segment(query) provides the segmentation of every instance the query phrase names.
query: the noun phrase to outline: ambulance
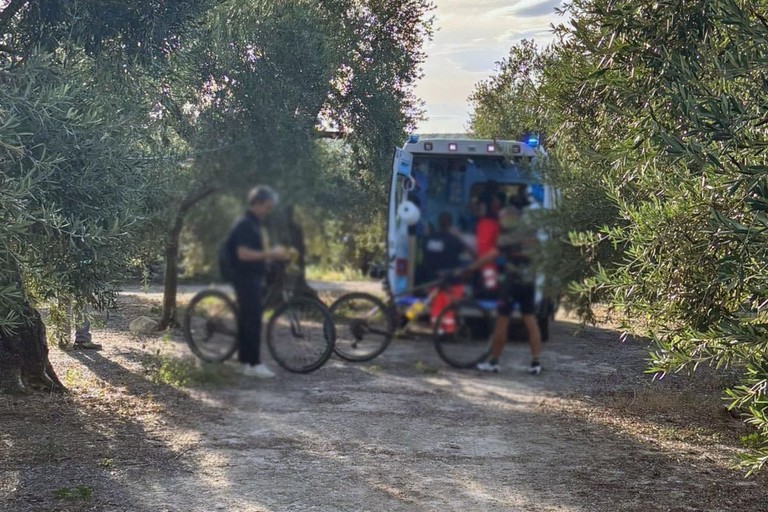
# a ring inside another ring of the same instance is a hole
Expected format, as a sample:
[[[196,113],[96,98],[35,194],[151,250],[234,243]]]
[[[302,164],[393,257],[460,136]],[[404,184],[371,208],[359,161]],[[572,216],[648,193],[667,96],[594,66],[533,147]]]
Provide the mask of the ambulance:
[[[469,248],[475,243],[475,226],[477,222],[477,206],[482,193],[504,194],[509,203],[517,204],[525,212],[533,209],[553,207],[556,196],[554,190],[542,181],[536,170],[537,161],[547,156],[534,136],[525,141],[436,138],[420,138],[412,134],[402,148],[395,149],[389,193],[387,236],[387,254],[388,258],[386,287],[398,309],[402,309],[424,297],[426,290],[419,288],[435,275],[424,256],[424,242],[426,237],[437,230],[441,221],[448,217],[457,233]],[[554,313],[555,303],[552,298],[545,296],[546,275],[536,275],[536,293],[537,315],[544,340],[548,337],[550,320]],[[482,302],[491,314],[495,314],[494,300],[486,299]],[[461,257],[463,264],[469,264],[473,256],[468,249]],[[538,235],[541,240],[547,239],[544,230],[539,230]],[[472,295],[472,283],[468,283],[467,294]],[[519,317],[519,312],[515,312],[512,317]]]

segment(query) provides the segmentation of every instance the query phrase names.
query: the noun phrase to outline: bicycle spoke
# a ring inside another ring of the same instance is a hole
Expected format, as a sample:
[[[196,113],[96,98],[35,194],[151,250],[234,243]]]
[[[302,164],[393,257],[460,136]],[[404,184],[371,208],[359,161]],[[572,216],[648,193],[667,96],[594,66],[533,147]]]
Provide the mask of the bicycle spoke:
[[[308,372],[320,367],[330,356],[333,350],[334,334],[327,326],[332,324],[330,314],[325,306],[316,301],[305,299],[293,299],[276,310],[269,323],[267,342],[273,357],[279,364],[290,371],[299,372]]]
[[[461,368],[471,367],[484,359],[490,351],[490,321],[488,313],[477,303],[470,301],[465,301],[447,306],[438,316],[434,328],[434,341],[436,350],[442,359],[453,366]]]
[[[337,338],[334,350],[341,358],[351,361],[365,361],[374,358],[386,348],[394,335],[394,325],[387,308],[381,300],[370,294],[356,292],[341,296],[331,307],[331,310],[337,330]]]
[[[204,290],[196,295],[190,302],[185,314],[184,325],[185,337],[193,353],[204,360],[212,362],[222,361],[230,357],[236,349],[237,341],[237,314],[235,305],[227,295],[217,290]]]

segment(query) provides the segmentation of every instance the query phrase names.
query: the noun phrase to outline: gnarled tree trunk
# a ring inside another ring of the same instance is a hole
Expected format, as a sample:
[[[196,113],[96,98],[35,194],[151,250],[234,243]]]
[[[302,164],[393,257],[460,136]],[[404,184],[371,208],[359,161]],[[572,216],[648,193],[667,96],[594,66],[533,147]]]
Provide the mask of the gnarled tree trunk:
[[[166,240],[165,259],[166,268],[164,278],[164,292],[162,317],[156,329],[158,331],[179,325],[177,315],[178,258],[179,254],[180,237],[186,216],[191,209],[199,202],[216,192],[214,187],[204,187],[189,194],[182,202],[169,229]]]
[[[39,312],[26,302],[22,310],[23,322],[13,335],[7,336],[0,332],[0,393],[22,393],[35,390],[63,392],[67,390],[59,380],[48,358],[49,351],[46,338],[46,329]]]

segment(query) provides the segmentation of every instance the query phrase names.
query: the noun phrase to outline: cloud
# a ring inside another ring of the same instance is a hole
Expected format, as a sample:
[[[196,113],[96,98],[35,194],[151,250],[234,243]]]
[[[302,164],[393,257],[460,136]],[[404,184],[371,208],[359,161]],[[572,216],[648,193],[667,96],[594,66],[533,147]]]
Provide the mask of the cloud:
[[[555,14],[553,10],[563,4],[563,0],[518,0],[511,3],[506,1],[504,5],[492,10],[488,15],[492,17],[513,17],[517,19],[522,18],[533,18]]]
[[[453,14],[471,11],[478,13],[487,12],[504,8],[510,6],[510,4],[514,5],[527,0],[474,0],[470,1],[464,0],[436,0],[437,8],[438,13]]]
[[[524,1],[517,5],[515,7],[511,14],[512,14],[518,17],[536,17],[548,15],[554,13],[554,9],[562,4],[562,0],[546,0],[540,3],[530,2],[524,0]]]
[[[503,42],[510,46],[515,42],[517,42],[523,39],[534,40],[537,42],[540,47],[546,46],[554,37],[552,30],[548,24],[547,26],[537,27],[533,27],[525,30],[511,29],[503,33],[498,36],[498,41]]]
[[[465,104],[447,103],[438,103],[430,106],[427,120],[419,122],[417,128],[417,133],[464,133],[469,122],[469,108]]]
[[[419,132],[435,132],[456,133],[464,131],[469,121],[470,107],[467,100],[477,83],[487,78],[498,69],[496,64],[508,55],[511,46],[522,39],[535,39],[540,46],[545,46],[554,38],[549,25],[564,21],[552,11],[563,2],[558,0],[434,0],[437,7],[435,11],[437,31],[433,40],[424,47],[428,57],[423,67],[425,77],[417,86],[415,93],[425,101],[426,112],[429,120],[419,124]]]
[[[500,56],[494,51],[487,49],[471,49],[453,52],[447,60],[454,65],[457,71],[478,72],[485,72],[495,67],[495,63],[500,60]]]

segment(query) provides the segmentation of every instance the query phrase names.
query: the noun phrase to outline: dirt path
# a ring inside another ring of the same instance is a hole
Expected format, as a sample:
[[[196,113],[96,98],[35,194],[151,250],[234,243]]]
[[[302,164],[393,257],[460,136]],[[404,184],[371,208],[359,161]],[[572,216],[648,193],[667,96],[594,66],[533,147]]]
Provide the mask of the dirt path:
[[[101,353],[53,353],[54,365],[75,390],[70,397],[0,398],[0,498],[3,510],[196,511],[403,510],[618,511],[759,511],[768,510],[767,478],[745,479],[730,467],[745,427],[723,410],[718,391],[722,377],[706,374],[693,380],[671,379],[652,385],[642,373],[646,348],[639,342],[620,343],[615,332],[603,329],[578,330],[576,324],[559,320],[545,349],[545,373],[535,378],[524,373],[528,347],[520,343],[507,346],[504,372],[494,376],[454,370],[441,362],[428,341],[397,341],[374,362],[355,366],[335,359],[314,374],[302,376],[280,372],[274,381],[253,381],[234,376],[229,365],[215,372],[216,381],[192,386],[172,385],[175,357],[188,354],[177,335],[137,337],[124,331],[128,321],[151,308],[157,296],[133,292],[123,296],[120,309],[95,335],[107,346]]]

